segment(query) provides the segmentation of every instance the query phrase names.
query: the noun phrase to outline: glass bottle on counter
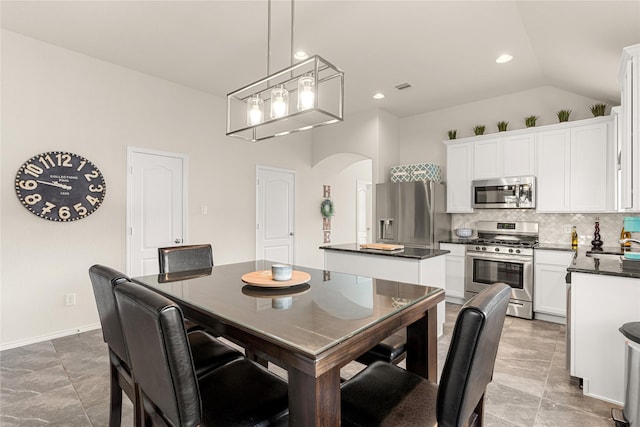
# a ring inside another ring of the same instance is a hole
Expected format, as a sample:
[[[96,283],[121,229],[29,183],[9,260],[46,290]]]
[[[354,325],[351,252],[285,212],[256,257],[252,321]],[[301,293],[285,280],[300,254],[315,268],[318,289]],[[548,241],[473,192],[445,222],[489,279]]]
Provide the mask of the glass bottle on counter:
[[[624,239],[628,239],[631,238],[631,233],[627,231],[626,232],[623,225],[620,235],[620,240]],[[627,242],[625,243],[621,243],[621,249],[631,248],[631,242]]]
[[[571,241],[572,249],[577,249],[578,245],[578,236],[576,226],[573,226],[572,229]]]

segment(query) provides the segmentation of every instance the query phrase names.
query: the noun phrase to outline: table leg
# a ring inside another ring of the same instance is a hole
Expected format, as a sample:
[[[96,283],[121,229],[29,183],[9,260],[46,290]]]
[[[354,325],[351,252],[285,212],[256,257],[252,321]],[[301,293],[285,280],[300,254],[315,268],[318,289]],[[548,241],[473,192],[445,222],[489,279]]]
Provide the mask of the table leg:
[[[258,355],[249,349],[250,348],[245,348],[245,356],[246,358],[255,362],[267,368],[268,368],[268,360],[258,356]]]
[[[289,426],[339,426],[341,421],[340,392],[340,368],[335,368],[316,378],[291,367],[288,372]]]
[[[426,312],[425,317],[418,320],[407,327],[407,353],[406,366],[407,370],[415,373],[437,384],[437,375],[438,371],[437,366],[438,359],[437,340],[437,305]]]

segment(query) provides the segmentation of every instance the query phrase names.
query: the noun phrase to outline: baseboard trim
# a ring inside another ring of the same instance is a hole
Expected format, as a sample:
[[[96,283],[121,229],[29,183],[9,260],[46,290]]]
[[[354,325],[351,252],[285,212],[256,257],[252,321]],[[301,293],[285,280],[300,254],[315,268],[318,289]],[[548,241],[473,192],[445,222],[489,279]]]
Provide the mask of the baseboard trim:
[[[100,323],[96,323],[82,326],[35,337],[14,341],[0,345],[0,351],[16,348],[49,340],[59,338],[76,334],[93,330],[100,329],[101,327]]]

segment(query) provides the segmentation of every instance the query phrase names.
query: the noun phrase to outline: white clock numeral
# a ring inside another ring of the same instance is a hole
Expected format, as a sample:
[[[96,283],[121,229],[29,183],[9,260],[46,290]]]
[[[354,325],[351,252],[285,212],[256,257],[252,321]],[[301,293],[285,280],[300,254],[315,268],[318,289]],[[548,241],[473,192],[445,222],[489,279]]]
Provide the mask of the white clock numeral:
[[[43,173],[43,169],[31,163],[25,166],[25,173],[37,178]]]
[[[103,190],[103,186],[101,185],[95,185],[91,184],[89,187],[89,190],[92,192],[102,192]]]
[[[70,209],[70,208],[66,206],[63,206],[59,208],[58,212],[58,216],[62,219],[67,219],[71,216]]]
[[[99,175],[98,171],[94,170],[91,173],[85,174],[84,175],[87,180],[87,181],[91,181],[93,178],[97,178]]]
[[[37,186],[37,182],[34,180],[22,180],[20,181],[19,182],[19,187],[25,190],[32,190],[36,188]]]
[[[98,200],[100,199],[91,196],[89,195],[88,195],[84,198],[93,206],[100,201]]]
[[[39,194],[36,193],[26,196],[24,199],[25,202],[30,205],[33,205],[37,203],[42,200],[42,196]]]
[[[41,213],[42,214],[46,214],[52,212],[52,211],[54,207],[55,209],[56,205],[50,202],[45,202],[45,206],[42,208]]]
[[[88,211],[82,204],[83,203],[78,203],[73,206],[76,211],[81,216],[82,216],[86,215]]]

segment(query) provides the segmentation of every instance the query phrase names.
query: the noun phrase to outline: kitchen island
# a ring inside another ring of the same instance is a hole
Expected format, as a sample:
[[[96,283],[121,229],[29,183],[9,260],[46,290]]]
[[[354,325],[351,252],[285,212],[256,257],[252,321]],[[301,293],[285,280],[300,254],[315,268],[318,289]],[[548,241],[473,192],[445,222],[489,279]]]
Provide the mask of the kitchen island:
[[[350,244],[327,245],[319,247],[325,251],[325,266],[326,270],[396,281],[437,287],[445,289],[446,283],[445,255],[450,252],[446,250],[405,247],[405,249],[392,251],[371,249],[362,249],[358,243],[348,243]],[[445,303],[438,303],[438,336],[442,335],[442,330],[445,317]]]
[[[570,297],[570,321],[568,325],[570,368],[570,374],[583,379],[583,391],[586,395],[622,405],[624,401],[625,348],[625,339],[618,329],[626,322],[640,321],[640,270],[624,268],[618,248],[604,248],[604,250],[591,252],[590,248],[579,248],[567,270],[571,274]]]

